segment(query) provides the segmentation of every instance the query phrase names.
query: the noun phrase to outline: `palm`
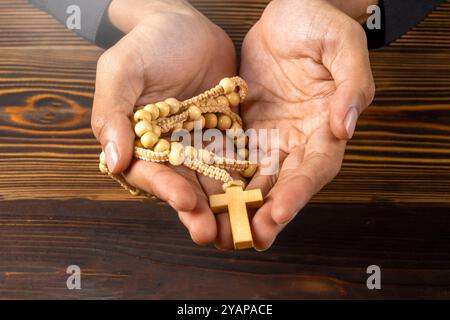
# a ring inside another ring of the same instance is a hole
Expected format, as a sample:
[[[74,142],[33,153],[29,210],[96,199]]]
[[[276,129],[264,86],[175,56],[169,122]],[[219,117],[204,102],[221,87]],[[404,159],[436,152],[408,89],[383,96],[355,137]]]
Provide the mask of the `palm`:
[[[261,40],[257,24],[246,37],[243,48],[243,58],[241,74],[249,83],[251,89],[249,98],[241,111],[246,127],[259,129],[266,128],[278,128],[280,132],[280,151],[287,156],[295,147],[304,150],[304,157],[311,155],[333,156],[328,144],[334,144],[340,149],[345,149],[345,144],[334,138],[329,127],[330,98],[335,91],[335,85],[330,73],[321,63],[315,61],[314,53],[319,50],[317,43],[305,43],[305,50],[294,52],[299,58],[293,59],[285,58],[293,55],[286,46],[280,51]]]
[[[280,172],[273,176],[264,176],[257,174],[249,184],[249,188],[261,188],[266,195],[266,205],[261,208],[253,218],[252,225],[256,247],[267,248],[275,240],[276,235],[295,214],[292,210],[299,211],[307,201],[336,175],[340,168],[346,143],[338,139],[334,136],[330,127],[330,117],[332,100],[336,90],[336,84],[330,72],[322,63],[321,48],[323,39],[311,38],[302,35],[293,40],[284,38],[287,33],[274,31],[268,34],[259,21],[246,36],[242,50],[242,59],[241,76],[249,82],[250,96],[242,107],[241,112],[246,127],[258,129],[279,129]],[[269,145],[269,152],[276,152]]]

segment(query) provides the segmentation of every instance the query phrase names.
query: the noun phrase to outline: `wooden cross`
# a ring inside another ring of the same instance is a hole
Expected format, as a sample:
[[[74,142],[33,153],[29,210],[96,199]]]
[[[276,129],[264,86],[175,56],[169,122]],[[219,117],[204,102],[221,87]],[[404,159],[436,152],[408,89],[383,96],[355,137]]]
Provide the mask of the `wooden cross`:
[[[260,189],[244,191],[242,187],[238,186],[234,186],[226,189],[225,194],[211,195],[209,198],[211,210],[215,213],[222,213],[228,211],[229,215],[233,240],[235,249],[244,249],[253,247],[253,242],[249,220],[247,212],[247,206],[249,207],[258,208],[262,206],[263,200],[262,194]]]

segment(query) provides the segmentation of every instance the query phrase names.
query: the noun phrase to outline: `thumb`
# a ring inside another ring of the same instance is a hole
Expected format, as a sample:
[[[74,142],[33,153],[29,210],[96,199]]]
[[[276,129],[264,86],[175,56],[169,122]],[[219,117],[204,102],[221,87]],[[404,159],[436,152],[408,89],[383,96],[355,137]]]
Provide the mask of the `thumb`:
[[[335,137],[339,139],[351,139],[354,133],[358,117],[372,101],[374,97],[375,89],[370,63],[366,37],[364,32],[360,25],[356,22],[350,27],[348,32],[340,35],[340,39],[337,44],[333,45],[330,54],[335,58],[327,59],[332,62],[326,66],[330,72],[335,82],[336,90],[330,99],[330,126]]]
[[[118,47],[113,47],[104,53],[100,58],[97,67],[97,75],[92,117],[91,121],[93,130],[95,135],[101,144],[106,155],[107,166],[110,171],[114,173],[119,173],[125,170],[130,164],[133,154],[134,138],[135,136],[129,119],[139,95],[143,81],[140,81],[140,72],[136,66],[135,70],[130,61],[134,61],[130,57],[126,57],[126,53]]]

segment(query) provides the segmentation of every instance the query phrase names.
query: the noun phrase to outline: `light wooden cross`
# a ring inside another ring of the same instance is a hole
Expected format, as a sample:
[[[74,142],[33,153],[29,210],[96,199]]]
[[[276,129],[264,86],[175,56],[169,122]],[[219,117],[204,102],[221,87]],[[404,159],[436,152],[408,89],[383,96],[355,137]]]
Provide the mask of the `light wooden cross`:
[[[242,187],[234,186],[226,189],[225,194],[211,195],[209,198],[211,210],[215,213],[222,213],[228,211],[229,215],[232,234],[235,249],[244,249],[253,247],[253,242],[249,220],[247,212],[247,207],[260,208],[263,203],[263,197],[260,189],[244,191]]]

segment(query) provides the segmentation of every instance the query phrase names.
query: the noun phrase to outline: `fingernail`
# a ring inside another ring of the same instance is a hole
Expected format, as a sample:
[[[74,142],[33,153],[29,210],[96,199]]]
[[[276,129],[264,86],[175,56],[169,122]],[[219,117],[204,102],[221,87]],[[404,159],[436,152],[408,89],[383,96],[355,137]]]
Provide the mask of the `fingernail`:
[[[354,107],[352,107],[348,112],[344,121],[344,123],[347,133],[348,138],[351,139],[353,136],[355,130],[358,117],[359,114],[358,113],[357,109]]]
[[[275,238],[267,247],[261,248],[256,248],[255,246],[255,250],[258,252],[264,252],[270,249],[273,244],[275,240]]]
[[[117,148],[114,142],[108,142],[105,148],[106,160],[109,171],[113,172],[118,162],[119,158],[119,156]]]
[[[220,251],[227,251],[229,250],[224,247],[219,246],[219,244],[215,243],[214,244],[215,248]]]

